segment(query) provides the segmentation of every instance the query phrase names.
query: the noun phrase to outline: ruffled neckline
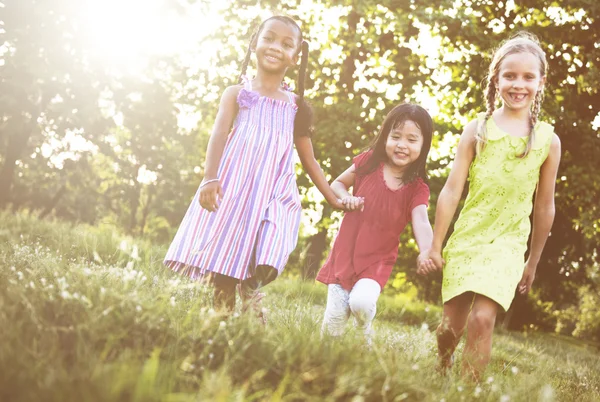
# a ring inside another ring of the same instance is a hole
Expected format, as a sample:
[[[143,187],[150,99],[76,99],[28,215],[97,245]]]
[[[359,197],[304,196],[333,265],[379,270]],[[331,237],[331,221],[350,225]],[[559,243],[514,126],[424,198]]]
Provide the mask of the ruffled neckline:
[[[386,182],[385,179],[383,171],[384,167],[384,162],[382,162],[379,167],[378,170],[378,176],[385,189],[392,193],[398,193],[409,187],[410,183],[404,183],[399,187],[396,189],[391,189]]]
[[[524,144],[529,140],[529,135],[521,137],[513,135],[499,127],[492,115],[486,122],[487,134],[487,139],[493,141],[500,140],[507,137],[512,144]],[[552,127],[546,123],[538,121],[535,126],[536,134],[535,142],[532,148],[537,149],[544,147],[546,137],[542,134],[544,130],[545,126]],[[485,113],[481,113],[478,118],[482,120],[485,116]]]

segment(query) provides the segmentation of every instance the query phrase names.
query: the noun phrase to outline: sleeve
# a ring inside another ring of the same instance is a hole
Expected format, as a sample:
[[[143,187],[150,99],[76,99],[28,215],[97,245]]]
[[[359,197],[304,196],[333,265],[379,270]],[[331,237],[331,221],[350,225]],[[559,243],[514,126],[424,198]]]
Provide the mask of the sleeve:
[[[428,185],[419,179],[416,184],[409,206],[409,216],[413,215],[412,214],[412,210],[419,205],[423,205],[428,206],[429,204],[430,191]]]
[[[367,163],[367,162],[372,154],[373,150],[368,150],[358,155],[353,158],[353,163],[355,166],[357,168]]]

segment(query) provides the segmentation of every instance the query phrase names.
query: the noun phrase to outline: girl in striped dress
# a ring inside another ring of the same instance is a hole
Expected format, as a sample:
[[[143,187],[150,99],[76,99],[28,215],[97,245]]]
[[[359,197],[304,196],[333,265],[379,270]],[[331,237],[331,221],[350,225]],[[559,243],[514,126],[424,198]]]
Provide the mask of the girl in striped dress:
[[[192,278],[209,277],[214,287],[214,304],[231,312],[235,306],[236,286],[241,296],[244,310],[247,306],[257,307],[262,295],[257,290],[277,277],[283,270],[290,254],[296,246],[301,215],[300,198],[296,183],[293,150],[295,144],[301,161],[313,181],[329,203],[337,207],[341,207],[314,156],[310,138],[312,113],[303,98],[304,80],[308,58],[308,46],[297,23],[289,17],[275,16],[264,21],[252,37],[243,65],[240,78],[242,84],[229,87],[223,93],[212,134],[208,145],[204,178],[188,210],[168,251],[164,262],[167,266]],[[301,53],[301,62],[298,81],[299,95],[294,95],[281,85],[287,69],[295,66]],[[252,81],[244,76],[252,52],[256,55],[257,75]]]

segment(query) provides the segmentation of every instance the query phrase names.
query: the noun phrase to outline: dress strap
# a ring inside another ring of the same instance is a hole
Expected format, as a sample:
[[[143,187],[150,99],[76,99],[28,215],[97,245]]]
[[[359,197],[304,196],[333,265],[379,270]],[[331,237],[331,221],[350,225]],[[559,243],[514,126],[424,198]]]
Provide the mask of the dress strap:
[[[252,91],[252,83],[250,79],[249,79],[247,75],[243,75],[242,78],[242,80],[244,84],[244,88],[249,91]]]
[[[288,97],[290,103],[292,104],[296,104],[294,94],[288,90],[286,90],[286,93]]]

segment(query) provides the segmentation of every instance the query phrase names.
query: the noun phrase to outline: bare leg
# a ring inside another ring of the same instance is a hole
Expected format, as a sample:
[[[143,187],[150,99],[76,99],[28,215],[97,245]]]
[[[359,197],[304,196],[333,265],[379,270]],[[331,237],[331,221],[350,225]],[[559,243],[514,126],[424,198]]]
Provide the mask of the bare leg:
[[[230,313],[235,309],[235,290],[238,280],[234,278],[219,274],[214,274],[213,284],[214,288],[213,304],[216,309],[222,309]]]
[[[467,338],[463,356],[463,376],[478,382],[490,359],[492,346],[492,337],[497,313],[500,306],[495,301],[477,293],[474,301],[472,311],[468,320]]]
[[[254,275],[249,278],[242,281],[241,288],[241,293],[243,298],[247,296],[250,297],[257,291],[262,287],[266,285],[271,282],[277,278],[278,272],[274,267],[266,265],[257,265]]]
[[[463,334],[473,299],[474,295],[472,292],[467,292],[453,298],[445,303],[444,303],[442,320],[436,331],[437,336],[438,348],[439,369],[443,374],[450,367],[452,363],[451,359],[458,343]]]

